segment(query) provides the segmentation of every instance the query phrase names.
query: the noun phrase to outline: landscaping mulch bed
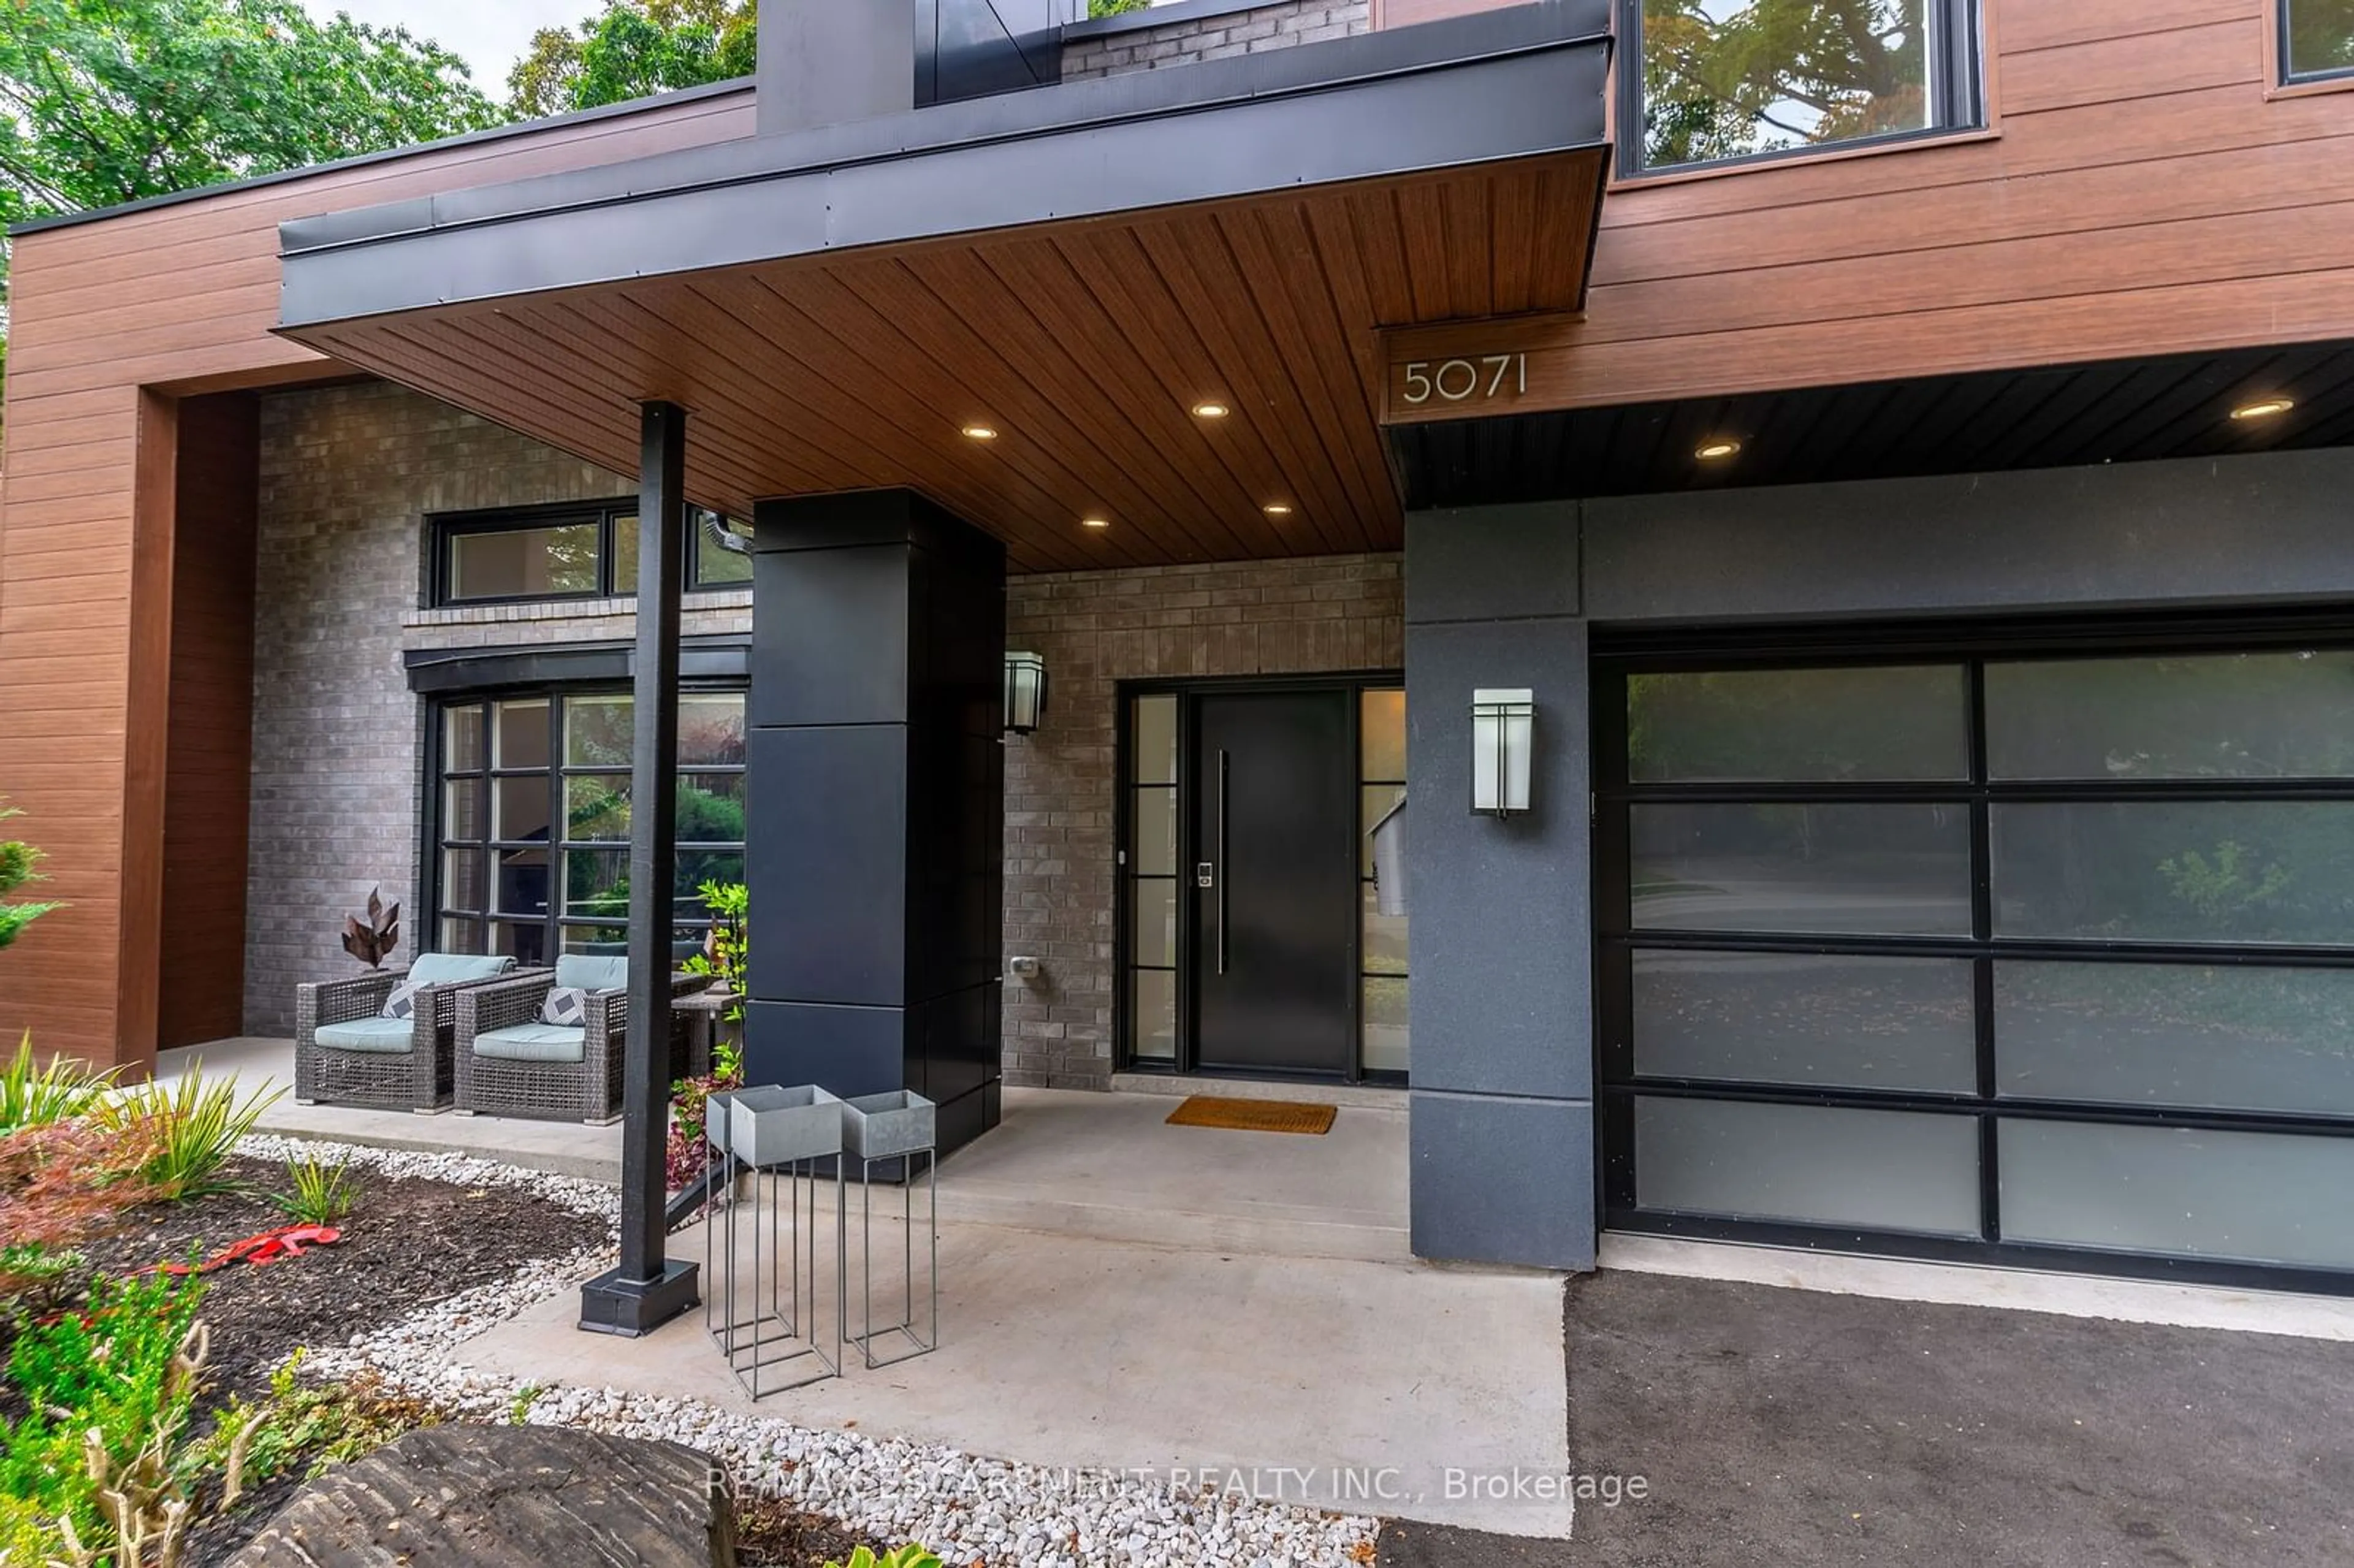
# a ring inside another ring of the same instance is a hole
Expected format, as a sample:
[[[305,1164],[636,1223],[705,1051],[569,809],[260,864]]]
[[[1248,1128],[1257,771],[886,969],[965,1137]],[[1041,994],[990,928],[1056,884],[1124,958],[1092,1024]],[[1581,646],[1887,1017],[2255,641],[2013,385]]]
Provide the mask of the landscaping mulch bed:
[[[743,1568],[822,1568],[823,1563],[847,1562],[861,1540],[835,1520],[775,1498],[738,1498],[736,1506],[738,1560]]]
[[[295,1348],[345,1343],[353,1335],[391,1323],[429,1303],[501,1278],[529,1260],[602,1244],[608,1232],[603,1223],[511,1186],[468,1186],[424,1179],[393,1179],[355,1164],[351,1175],[358,1198],[336,1244],[260,1266],[236,1262],[207,1275],[202,1316],[211,1345],[200,1411],[215,1407],[232,1392],[256,1393],[277,1364]],[[125,1273],[213,1252],[249,1235],[291,1223],[264,1194],[284,1188],[282,1166],[239,1159],[230,1162],[228,1179],[251,1189],[135,1211],[128,1229],[83,1249],[102,1272]]]

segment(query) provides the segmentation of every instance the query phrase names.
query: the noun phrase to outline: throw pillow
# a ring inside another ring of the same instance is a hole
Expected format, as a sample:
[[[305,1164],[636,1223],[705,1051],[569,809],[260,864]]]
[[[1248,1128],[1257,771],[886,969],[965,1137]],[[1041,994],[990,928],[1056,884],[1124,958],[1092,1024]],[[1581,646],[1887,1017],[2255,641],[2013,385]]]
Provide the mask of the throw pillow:
[[[551,990],[540,1012],[539,1020],[543,1023],[569,1027],[582,1027],[585,1023],[588,991],[579,988],[558,987]]]
[[[387,1018],[406,1020],[413,1017],[415,1010],[414,997],[424,982],[404,980],[393,988],[380,1011],[380,1015]]]

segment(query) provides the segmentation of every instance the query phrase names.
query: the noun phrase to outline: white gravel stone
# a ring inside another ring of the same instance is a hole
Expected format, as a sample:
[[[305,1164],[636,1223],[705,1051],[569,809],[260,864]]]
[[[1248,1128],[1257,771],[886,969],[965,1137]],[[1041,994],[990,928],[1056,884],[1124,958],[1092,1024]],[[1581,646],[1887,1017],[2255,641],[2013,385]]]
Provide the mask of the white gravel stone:
[[[508,1277],[432,1304],[398,1322],[305,1355],[305,1372],[333,1378],[371,1370],[393,1388],[470,1418],[508,1420],[522,1404],[525,1420],[687,1443],[726,1463],[739,1490],[779,1496],[886,1542],[919,1540],[950,1563],[1030,1568],[1188,1568],[1196,1564],[1244,1564],[1253,1568],[1349,1568],[1370,1561],[1379,1521],[1207,1489],[1183,1491],[1146,1477],[1118,1472],[1056,1470],[850,1431],[804,1428],[777,1418],[740,1414],[703,1402],[568,1384],[536,1390],[453,1359],[462,1343],[610,1264],[610,1246],[529,1261]],[[255,1135],[241,1141],[240,1153],[275,1161],[299,1151],[342,1158],[392,1176],[518,1188],[616,1225],[618,1192],[597,1182],[533,1171],[472,1156],[385,1150]]]

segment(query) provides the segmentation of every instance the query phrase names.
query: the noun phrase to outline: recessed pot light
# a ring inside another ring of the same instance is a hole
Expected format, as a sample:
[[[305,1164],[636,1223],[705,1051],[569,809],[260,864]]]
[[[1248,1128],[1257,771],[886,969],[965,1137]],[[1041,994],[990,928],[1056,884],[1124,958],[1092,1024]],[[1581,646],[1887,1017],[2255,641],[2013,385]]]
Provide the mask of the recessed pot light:
[[[1207,400],[1193,405],[1192,412],[1198,418],[1208,419],[1224,418],[1232,411],[1226,404],[1213,400]]]
[[[1278,517],[1289,515],[1293,509],[1290,504],[1283,503],[1268,503],[1262,508],[1266,514]]]
[[[1702,461],[1715,461],[1726,460],[1737,454],[1742,449],[1740,441],[1730,438],[1718,438],[1704,442],[1695,450],[1695,457]]]
[[[2231,409],[2230,418],[2237,422],[2267,418],[2287,412],[2296,406],[2294,399],[2285,397],[2271,397],[2249,402]]]
[[[1090,516],[1082,519],[1082,526],[1092,529],[1105,529],[1110,526],[1109,519],[1098,516]]]
[[[969,439],[979,441],[988,441],[997,439],[999,432],[994,428],[981,424],[969,424],[961,428],[961,433]]]

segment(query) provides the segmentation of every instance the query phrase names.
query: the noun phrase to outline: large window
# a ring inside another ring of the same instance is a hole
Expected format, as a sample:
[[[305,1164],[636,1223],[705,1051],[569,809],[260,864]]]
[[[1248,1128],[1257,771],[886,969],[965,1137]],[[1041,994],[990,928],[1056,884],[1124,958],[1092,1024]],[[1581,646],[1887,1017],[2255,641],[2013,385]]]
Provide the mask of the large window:
[[[1982,120],[1976,0],[1620,0],[1619,141],[1622,175],[1633,175],[1914,136],[1975,125]]]
[[[2095,655],[2012,640],[1881,662],[1776,663],[1762,656],[1627,659],[1598,685],[1597,814],[1606,1223],[1630,1228],[2061,1262],[2103,1254],[2125,1266],[2221,1276],[2256,1268],[2329,1289],[2354,1290],[2354,1210],[2327,1195],[2354,1184],[2354,649],[2317,645]]]
[[[2277,0],[2280,73],[2285,83],[2354,75],[2354,0]]]
[[[433,601],[439,605],[626,596],[636,592],[639,529],[634,499],[605,503],[436,517],[434,524]],[[739,587],[751,581],[751,558],[721,544],[719,535],[748,536],[744,524],[700,510],[691,513],[685,584],[688,590]]]
[[[631,697],[623,692],[542,693],[444,703],[440,708],[434,867],[436,942],[440,951],[513,954],[523,964],[544,964],[561,951],[618,951],[627,939]],[[742,692],[697,692],[680,695],[675,883],[680,940],[694,939],[709,924],[696,891],[705,881],[741,882],[745,835],[745,700]]]

